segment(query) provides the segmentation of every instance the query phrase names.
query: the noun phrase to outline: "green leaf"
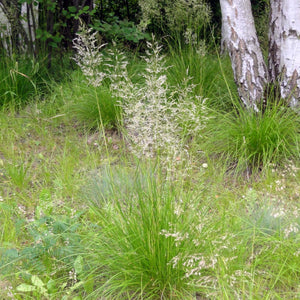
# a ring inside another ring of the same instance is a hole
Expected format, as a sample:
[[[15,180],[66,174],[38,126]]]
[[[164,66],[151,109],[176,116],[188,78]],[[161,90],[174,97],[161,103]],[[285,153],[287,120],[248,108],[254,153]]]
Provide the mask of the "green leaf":
[[[16,289],[18,290],[16,291],[23,292],[28,292],[35,291],[36,289],[36,287],[31,285],[26,284],[23,284],[19,285]]]
[[[17,259],[19,256],[19,254],[17,250],[13,248],[14,249],[9,249],[4,252],[3,256],[8,258],[9,259]]]
[[[31,277],[31,281],[33,285],[40,288],[44,286],[45,284],[43,282],[38,276],[34,275]]]
[[[50,42],[49,45],[54,48],[58,48],[58,47],[57,43],[53,42]]]
[[[57,290],[56,284],[54,280],[52,279],[50,279],[47,283],[47,289],[51,295],[52,292],[52,294],[56,292]]]
[[[63,37],[57,36],[53,36],[52,38],[55,43],[57,43],[61,42],[62,38]]]
[[[74,264],[74,268],[76,273],[78,274],[82,273],[83,269],[83,260],[82,256],[78,256],[75,261]]]
[[[84,283],[84,287],[85,291],[89,294],[93,292],[94,288],[94,280],[93,276],[90,276]]]
[[[47,289],[43,287],[41,287],[40,286],[39,291],[43,296],[47,296],[48,294],[47,293]]]
[[[51,193],[49,189],[44,188],[40,193],[39,198],[42,202],[42,203],[46,202],[51,201]],[[44,159],[43,155],[44,154],[40,153],[38,154],[39,158]]]
[[[78,282],[70,288],[70,291],[73,291],[77,289],[83,285],[83,283],[84,282],[80,281]]]
[[[78,10],[77,9],[75,6],[69,6],[68,8],[69,12],[74,13]]]

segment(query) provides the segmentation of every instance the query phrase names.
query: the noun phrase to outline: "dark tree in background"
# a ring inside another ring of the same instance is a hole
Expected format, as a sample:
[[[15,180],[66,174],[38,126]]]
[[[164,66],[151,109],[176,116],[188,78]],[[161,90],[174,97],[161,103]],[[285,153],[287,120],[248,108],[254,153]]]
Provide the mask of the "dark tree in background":
[[[51,62],[51,57],[54,52],[61,54],[65,51],[72,50],[72,42],[78,29],[79,23],[79,18],[87,25],[92,27],[99,32],[102,37],[107,41],[111,39],[115,39],[135,44],[147,37],[141,33],[138,28],[143,16],[141,6],[141,0],[0,0],[0,8],[3,12],[8,20],[11,28],[10,47],[9,53],[18,53],[26,51],[28,54],[33,55],[47,54]],[[153,32],[153,30],[158,38],[160,34],[164,37],[172,35],[172,31],[168,30],[168,23],[172,24],[171,20],[163,20],[164,16],[170,18],[170,7],[166,12],[167,6],[171,4],[172,11],[172,1],[166,0],[158,0],[160,12],[158,12],[159,18],[154,18],[147,28],[148,31]],[[211,10],[210,26],[206,28],[212,29],[218,41],[220,41],[221,31],[221,12],[219,0],[201,1],[207,3]],[[254,17],[258,19],[267,12],[268,5],[268,1],[264,0],[251,1]],[[0,39],[0,47],[4,48],[5,41]],[[175,25],[179,22],[175,19]],[[258,37],[260,37],[259,30],[258,31]],[[201,3],[196,1],[192,3]],[[210,37],[208,34],[208,42]]]
[[[11,46],[14,53],[24,50],[20,45],[26,45],[26,52],[36,55],[41,51],[51,54],[54,48],[69,50],[71,47],[73,39],[78,28],[79,17],[88,25],[90,24],[94,5],[94,0],[42,0],[38,1],[26,0],[0,0],[0,7],[8,20],[11,30]],[[25,10],[25,14],[21,15],[21,9]],[[22,22],[22,19],[26,19],[26,23]]]

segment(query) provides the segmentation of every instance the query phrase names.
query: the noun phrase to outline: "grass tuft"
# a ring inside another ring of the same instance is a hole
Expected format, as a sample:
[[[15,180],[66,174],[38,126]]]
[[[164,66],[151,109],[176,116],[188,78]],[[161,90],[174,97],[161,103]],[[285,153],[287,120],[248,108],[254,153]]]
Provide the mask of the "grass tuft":
[[[111,93],[109,89],[104,86],[94,87],[88,86],[84,80],[84,78],[79,72],[74,72],[70,83],[64,85],[63,89],[61,91],[61,96],[64,98],[65,106],[61,109],[67,113],[67,118],[79,121],[87,130],[96,129],[98,126],[103,125],[105,129],[115,129],[117,128],[119,116],[121,111],[116,98]]]
[[[218,113],[211,120],[209,127],[210,128],[206,144],[206,151],[211,156],[215,155],[220,156],[227,161],[228,168],[234,168],[238,173],[246,171],[250,172],[267,167],[271,164],[276,164],[283,165],[288,159],[299,160],[299,133],[298,131],[300,119],[298,114],[289,109],[278,104],[267,107],[264,113],[259,112],[257,113],[247,111],[242,108],[238,107],[237,111],[223,114]]]

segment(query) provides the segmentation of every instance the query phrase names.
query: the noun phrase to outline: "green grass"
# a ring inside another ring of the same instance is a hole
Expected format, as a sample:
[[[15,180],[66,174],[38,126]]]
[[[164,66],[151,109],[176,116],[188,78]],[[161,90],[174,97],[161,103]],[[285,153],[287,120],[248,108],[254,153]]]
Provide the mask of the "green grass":
[[[16,110],[13,105],[0,113],[0,298],[7,299],[12,295],[16,299],[254,299],[296,299],[300,297],[299,234],[300,225],[299,188],[299,116],[279,106],[268,107],[264,115],[247,113],[240,109],[233,110],[234,105],[225,82],[219,83],[219,60],[211,55],[197,60],[189,69],[200,85],[194,92],[209,97],[209,114],[211,118],[199,137],[188,137],[189,168],[182,173],[179,165],[176,170],[177,175],[168,180],[157,160],[138,159],[131,154],[129,145],[117,131],[112,130],[118,123],[115,102],[106,88],[89,89],[78,71],[56,85],[48,84],[52,93],[43,101],[33,101],[36,95],[29,96],[29,104]],[[168,69],[170,82],[180,84],[186,69],[196,58],[178,57],[173,52],[168,59],[175,69]],[[134,74],[134,80],[142,84],[139,74],[145,65],[138,61],[131,68],[130,74]],[[230,66],[223,60],[222,65],[226,74],[231,74]],[[244,172],[251,168],[252,176],[244,176]],[[196,67],[198,62],[202,64],[199,71]]]
[[[88,85],[80,71],[73,72],[70,82],[61,86],[57,86],[56,88],[60,93],[63,100],[64,106],[63,110],[65,111],[68,119],[78,121],[84,127],[88,129],[96,129],[101,123],[107,129],[115,129],[117,126],[120,112],[120,108],[117,102],[117,99],[112,96],[108,88],[104,86],[98,87],[93,87]]]
[[[299,115],[291,110],[286,108],[279,104],[268,106],[264,113],[247,112],[238,105],[237,110],[229,113],[217,113],[214,117],[210,119],[209,129],[206,147],[208,155],[221,155],[227,162],[228,168],[234,168],[238,173],[246,171],[250,172],[267,167],[271,164],[280,164],[284,166],[288,160],[299,161]]]
[[[203,56],[198,54],[196,50],[193,46],[187,46],[179,50],[171,47],[169,47],[168,63],[171,67],[168,71],[168,78],[171,85],[178,85],[182,84],[184,78],[191,77],[192,83],[195,84],[195,94],[205,97],[210,106],[218,110],[232,110],[232,97],[237,95],[232,73],[230,60],[227,56],[220,59],[216,59],[216,55],[208,53]],[[230,88],[230,94],[228,88]]]
[[[49,83],[54,79],[58,81],[64,77],[69,66],[67,62],[62,59],[58,62],[54,60],[52,69],[48,69],[46,59],[41,58],[38,60],[28,57],[22,57],[10,56],[12,57],[0,56],[0,108],[4,109],[8,107],[11,109],[17,109],[32,101],[32,99],[43,99],[51,90],[51,86]]]
[[[141,185],[139,179],[133,180],[132,192],[128,187],[127,195],[123,194],[124,199],[117,199],[122,195],[113,181],[118,180],[123,180],[122,191],[125,185],[131,184],[128,180],[129,176],[136,177],[129,173],[120,176],[127,176],[123,178],[111,178],[112,182],[105,183],[114,191],[109,197],[103,197],[92,191],[93,196],[97,198],[97,202],[92,207],[98,225],[102,229],[98,238],[93,240],[88,249],[95,249],[95,251],[88,251],[85,256],[88,265],[93,266],[86,274],[93,274],[94,280],[101,285],[91,294],[90,298],[106,297],[115,299],[135,297],[140,298],[144,297],[153,298],[160,294],[162,299],[168,299],[172,296],[182,299],[187,292],[184,287],[181,278],[184,274],[181,269],[175,270],[168,264],[172,257],[178,254],[178,250],[173,243],[160,234],[163,229],[167,228],[169,223],[175,221],[173,212],[174,196],[169,192],[160,191],[164,187],[156,186],[153,179],[146,178],[144,190]],[[102,189],[97,186],[97,190]]]

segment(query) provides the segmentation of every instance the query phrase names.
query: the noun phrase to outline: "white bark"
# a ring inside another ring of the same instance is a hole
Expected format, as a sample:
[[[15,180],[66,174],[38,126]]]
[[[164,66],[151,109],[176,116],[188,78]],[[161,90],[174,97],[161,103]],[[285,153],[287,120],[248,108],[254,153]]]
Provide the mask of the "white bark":
[[[300,92],[300,0],[282,0],[282,24],[281,47],[280,65],[281,75],[281,96],[286,99],[291,107],[299,106]]]
[[[269,46],[268,61],[268,65],[270,81],[274,83],[279,79],[280,71],[280,65],[281,47],[281,43],[282,23],[281,0],[270,0],[270,8],[269,31]]]
[[[252,108],[257,111],[258,109],[257,104],[263,99],[265,86],[268,80],[268,76],[267,71],[257,37],[252,13],[250,0],[220,0],[222,15],[222,41],[223,47],[227,48],[231,58],[234,75],[238,88],[240,98],[247,108]]]

